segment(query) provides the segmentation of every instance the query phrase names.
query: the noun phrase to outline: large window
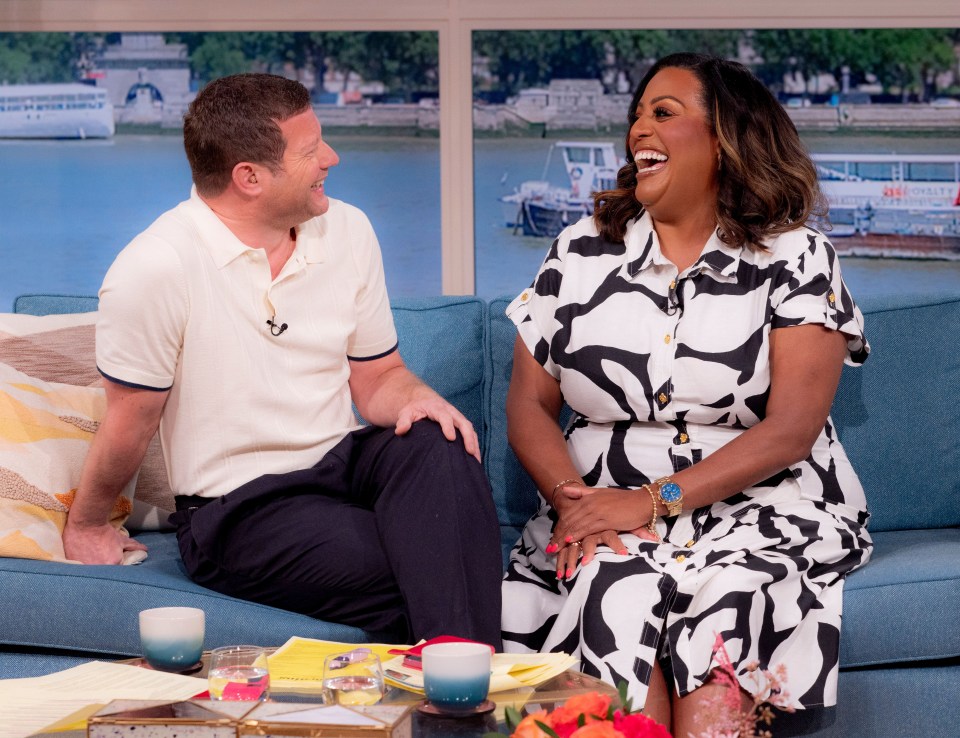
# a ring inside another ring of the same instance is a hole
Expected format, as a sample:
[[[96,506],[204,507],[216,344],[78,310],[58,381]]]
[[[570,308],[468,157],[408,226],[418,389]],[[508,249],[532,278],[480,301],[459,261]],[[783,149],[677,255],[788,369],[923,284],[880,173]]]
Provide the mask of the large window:
[[[330,195],[357,205],[368,214],[380,238],[391,295],[440,294],[441,288],[437,38],[433,32],[385,32],[47,33],[0,33],[0,80],[9,84],[0,85],[0,156],[7,174],[0,182],[0,243],[6,248],[4,277],[0,282],[0,309],[7,309],[17,294],[36,292],[95,294],[109,265],[120,249],[159,215],[188,196],[191,177],[182,147],[181,116],[198,89],[210,79],[241,71],[267,71],[300,79],[310,90],[327,139],[341,156],[341,164],[333,169],[326,185]]]
[[[701,51],[741,61],[752,69],[782,101],[810,152],[819,157],[824,190],[834,215],[830,235],[845,261],[845,272],[857,293],[926,290],[936,287],[960,287],[960,62],[957,51],[960,29],[808,29],[620,30],[547,30],[479,31],[474,33],[476,293],[486,297],[517,294],[530,283],[551,242],[563,227],[593,213],[592,192],[613,187],[617,170],[626,163],[624,145],[628,109],[634,88],[657,58],[679,51]]]
[[[948,0],[904,4],[896,0],[850,0],[844,3],[814,3],[798,19],[792,7],[754,0],[716,8],[697,3],[669,6],[649,0],[580,2],[483,0],[425,0],[393,4],[372,0],[264,4],[259,0],[210,0],[201,7],[185,0],[157,3],[0,0],[0,39],[18,33],[70,35],[87,50],[71,78],[88,64],[98,38],[115,45],[123,39],[107,32],[162,33],[166,43],[187,46],[193,85],[202,83],[193,65],[219,74],[237,70],[251,49],[267,55],[282,35],[286,48],[267,68],[286,74],[316,66],[297,44],[308,36],[326,35],[332,45],[359,31],[370,41],[355,55],[384,57],[388,37],[405,40],[407,56],[436,57],[432,84],[403,92],[400,104],[392,89],[365,92],[371,108],[395,104],[417,109],[422,121],[404,131],[402,146],[388,144],[396,129],[360,136],[339,125],[338,110],[364,110],[346,95],[324,98],[320,115],[333,142],[344,156],[335,194],[355,202],[369,213],[382,240],[393,294],[479,293],[484,296],[514,293],[530,281],[549,241],[509,225],[502,197],[544,180],[551,187],[569,186],[570,171],[556,149],[546,165],[553,143],[564,140],[594,144],[590,166],[609,142],[620,156],[623,120],[587,126],[570,114],[566,131],[545,120],[552,107],[582,108],[585,100],[599,108],[629,92],[646,65],[681,37],[686,47],[739,56],[751,50],[776,73],[771,82],[796,120],[826,116],[852,127],[888,105],[924,106],[931,120],[954,120],[957,91],[942,80],[958,73],[956,57],[942,57],[943,44],[929,40],[944,28],[957,48],[960,10]],[[0,143],[0,157],[5,165],[18,157],[32,163],[36,177],[0,183],[0,249],[38,254],[0,278],[0,302],[19,291],[52,289],[45,272],[60,272],[66,281],[105,268],[78,265],[77,254],[91,255],[94,240],[113,239],[117,248],[141,226],[122,205],[124,197],[142,203],[151,199],[157,214],[185,187],[175,172],[162,184],[141,173],[110,202],[87,195],[97,173],[70,177],[71,155],[47,161],[12,153],[17,146]],[[892,133],[885,142],[886,153],[956,154],[959,125],[904,147],[904,133]],[[858,43],[841,60],[783,53],[807,34],[806,50],[831,51],[828,29],[850,30],[867,24]],[[438,169],[431,183],[404,176],[394,183],[377,166],[384,155],[381,142],[404,162]],[[849,133],[816,131],[813,125],[804,135],[811,150],[843,156],[859,150]],[[905,59],[907,44],[885,42],[877,29],[909,30],[917,25],[931,35],[913,47],[933,54],[934,63]],[[47,46],[31,56],[9,53],[0,41],[0,61],[33,70],[46,69],[59,58],[57,48]],[[81,215],[72,215],[86,227],[97,221],[91,236],[66,245],[77,224],[52,222],[58,211],[87,197]],[[934,287],[957,282],[956,261],[919,264]],[[38,203],[50,204],[32,223],[13,229],[11,215]],[[379,72],[354,70],[349,81],[383,81],[402,71],[385,64]],[[906,162],[905,172],[932,172],[936,182],[949,184],[939,163]],[[489,128],[491,115],[517,113],[509,136]],[[526,55],[533,40],[539,57],[534,66],[506,68],[509,57]],[[886,77],[860,62],[887,53]],[[394,226],[378,213],[390,205],[402,213]],[[183,60],[171,57],[157,67],[176,75]],[[415,282],[403,285],[395,279],[406,269],[416,274]],[[870,86],[878,84],[897,100],[878,99]],[[833,76],[833,91],[847,96],[834,102],[825,69]],[[351,57],[345,40],[339,62],[346,67]],[[649,43],[636,43],[637,28],[645,29]],[[425,133],[423,120],[431,116],[437,128]],[[593,68],[582,60],[600,48]],[[76,291],[91,292],[97,284],[77,284]],[[580,32],[580,39],[555,40],[572,31]],[[877,260],[868,260],[865,273],[877,272]],[[150,147],[142,146],[141,159],[150,160]],[[37,246],[52,243],[46,259]],[[949,227],[949,210],[937,228]],[[4,71],[0,83],[14,79]],[[153,91],[137,88],[143,98]]]

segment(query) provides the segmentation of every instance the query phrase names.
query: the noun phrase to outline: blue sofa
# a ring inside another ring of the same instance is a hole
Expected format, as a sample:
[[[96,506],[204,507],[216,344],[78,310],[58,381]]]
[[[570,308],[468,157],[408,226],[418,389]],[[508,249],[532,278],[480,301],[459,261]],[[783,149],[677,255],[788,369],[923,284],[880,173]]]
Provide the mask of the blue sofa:
[[[873,514],[870,526],[876,546],[872,563],[850,576],[846,587],[838,709],[805,716],[777,718],[775,734],[805,733],[820,736],[960,735],[960,355],[956,350],[960,328],[960,291],[948,294],[868,299],[862,305],[874,354],[862,369],[845,369],[832,415],[849,455],[864,484]],[[293,635],[354,642],[367,638],[360,630],[226,597],[192,584],[181,571],[174,535],[153,531],[136,536],[150,547],[147,562],[135,567],[82,566],[0,558],[0,676],[37,676],[89,659],[138,655],[137,611],[166,604],[201,607],[208,613],[207,648],[232,643],[280,644]],[[507,299],[484,301],[470,296],[395,301],[394,310],[403,355],[409,366],[461,409],[481,433],[484,458],[499,512],[505,556],[536,504],[536,492],[506,443],[504,404],[510,375],[514,328],[503,314]],[[37,295],[17,298],[14,311],[40,314],[94,310],[96,299]]]

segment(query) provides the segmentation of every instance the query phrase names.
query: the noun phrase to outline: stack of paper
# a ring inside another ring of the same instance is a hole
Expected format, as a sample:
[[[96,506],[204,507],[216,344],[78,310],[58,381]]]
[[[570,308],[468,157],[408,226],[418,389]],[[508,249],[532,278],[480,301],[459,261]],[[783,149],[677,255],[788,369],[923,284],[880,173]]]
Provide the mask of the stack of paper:
[[[395,656],[389,652],[410,649],[407,645],[341,643],[297,637],[292,637],[269,658],[271,688],[280,691],[314,691],[322,689],[322,674],[324,658],[329,655],[347,652],[359,647],[367,648],[380,657],[383,666],[385,682],[418,694],[423,694],[423,672],[403,665],[404,655]],[[490,693],[500,692],[538,685],[576,665],[576,659],[564,653],[505,654],[497,653],[492,656]]]
[[[319,691],[322,687],[323,665],[326,656],[348,652],[361,647],[370,649],[372,653],[378,655],[383,663],[392,657],[389,653],[391,649],[407,649],[408,645],[370,644],[342,643],[293,636],[268,659],[272,689],[279,691]]]
[[[94,661],[43,677],[0,680],[0,738],[22,738],[69,717],[76,717],[82,728],[87,716],[114,699],[188,699],[207,690],[206,679],[159,672],[124,664]]]
[[[495,653],[491,660],[491,669],[490,694],[527,687],[533,687],[569,669],[577,663],[576,659],[564,653],[553,653],[513,654]],[[423,677],[422,671],[403,666],[403,657],[399,656],[383,663],[385,680],[392,685],[420,694],[424,694]]]

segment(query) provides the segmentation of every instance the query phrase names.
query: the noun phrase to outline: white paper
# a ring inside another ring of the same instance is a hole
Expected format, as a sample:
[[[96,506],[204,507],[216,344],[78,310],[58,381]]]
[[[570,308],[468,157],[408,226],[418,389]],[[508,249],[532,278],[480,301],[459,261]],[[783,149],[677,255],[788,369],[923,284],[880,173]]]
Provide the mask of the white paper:
[[[0,680],[0,738],[23,738],[91,704],[105,704],[114,699],[135,699],[174,700],[187,699],[207,690],[207,683],[205,679],[153,671],[129,665],[95,661],[42,677]]]

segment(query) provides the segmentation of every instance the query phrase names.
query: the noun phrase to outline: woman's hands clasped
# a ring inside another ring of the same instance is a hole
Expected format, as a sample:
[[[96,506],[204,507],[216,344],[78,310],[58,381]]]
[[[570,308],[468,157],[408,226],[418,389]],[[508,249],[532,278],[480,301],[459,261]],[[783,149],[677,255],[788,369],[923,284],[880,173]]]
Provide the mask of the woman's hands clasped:
[[[581,565],[587,565],[594,557],[598,546],[604,545],[619,554],[626,555],[627,551],[617,532],[627,531],[647,540],[659,540],[647,528],[652,512],[642,491],[587,487],[579,484],[568,484],[557,490],[552,501],[559,518],[545,553],[557,553],[557,579],[571,578],[582,555]]]

